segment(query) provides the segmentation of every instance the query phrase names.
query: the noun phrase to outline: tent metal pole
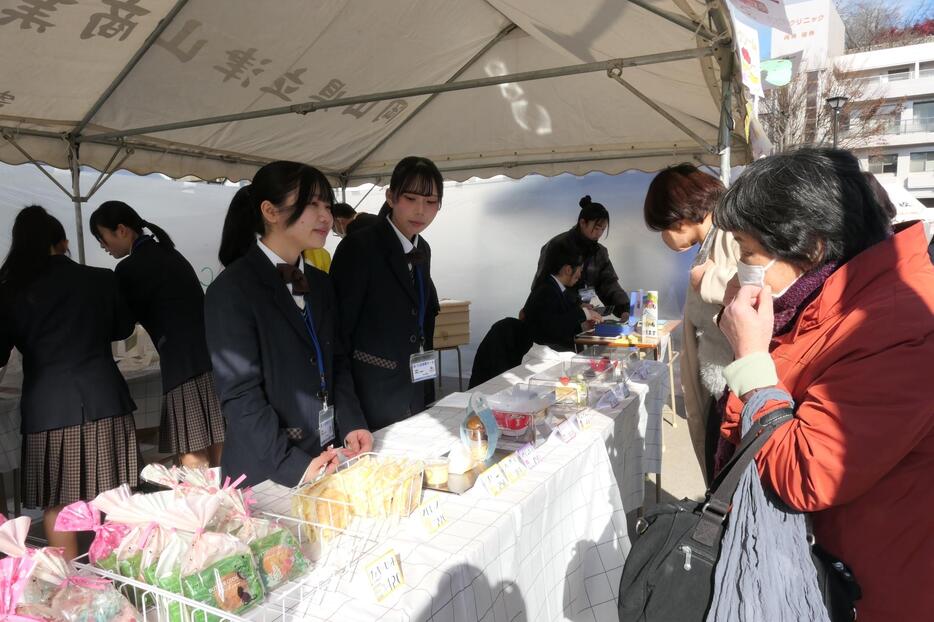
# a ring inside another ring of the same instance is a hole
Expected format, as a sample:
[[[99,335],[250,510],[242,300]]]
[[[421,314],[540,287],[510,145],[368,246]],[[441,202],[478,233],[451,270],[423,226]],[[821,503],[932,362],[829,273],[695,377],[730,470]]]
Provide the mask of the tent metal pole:
[[[676,153],[687,158],[713,155],[709,152],[694,149],[678,152],[677,148],[673,149],[655,150],[638,152],[634,151],[604,155],[580,156],[556,159],[544,159],[504,162],[496,162],[472,164],[457,166],[439,166],[439,171],[443,173],[448,172],[479,169],[500,168],[510,169],[525,166],[534,166],[548,164],[580,163],[613,160],[620,160],[647,157],[670,157]],[[350,180],[379,179],[390,175],[392,170],[371,172],[348,176]]]
[[[111,139],[107,140],[85,140],[81,142],[106,145],[118,147],[124,146],[134,151],[136,150],[143,151],[220,161],[225,163],[244,164],[259,167],[271,161],[246,158],[237,155],[217,154],[190,149],[181,149],[138,142]],[[16,134],[61,140],[66,134],[46,131],[0,126],[0,131],[7,140],[16,147],[16,145],[11,137]],[[332,171],[322,170],[329,175],[337,175]],[[21,148],[17,147],[21,152],[25,153]],[[71,196],[67,190],[62,190],[65,192]],[[26,154],[28,158],[32,161],[31,157]]]
[[[715,46],[696,48],[625,58],[488,77],[437,85],[431,85],[344,98],[323,102],[312,102],[240,113],[96,134],[78,138],[79,142],[94,141],[161,132],[289,114],[305,114],[314,111],[351,105],[471,89],[510,83],[524,82],[589,73],[605,72],[615,68],[635,67],[669,62],[702,58],[715,55],[718,47],[731,44],[727,39]]]
[[[721,71],[721,87],[722,93],[719,135],[720,173],[720,178],[725,187],[729,187],[731,174],[731,133],[734,123],[731,111],[732,105],[732,54],[730,54],[724,62]]]
[[[101,175],[89,191],[87,196],[83,197],[85,202],[89,201],[92,196],[102,187],[132,154],[133,150],[128,148],[127,151],[118,163],[111,169],[109,163],[106,171],[102,171]],[[114,162],[112,158],[111,163]]]
[[[622,78],[622,72],[614,69],[608,72],[608,75],[624,87],[630,92],[683,132],[693,139],[700,146],[712,154],[718,153],[718,150],[707,142],[699,135],[647,96],[642,93],[627,81]]]
[[[71,199],[73,198],[71,193],[57,180],[35,159],[13,139],[13,137],[3,132],[2,138],[8,142],[24,156],[32,164],[58,187],[67,196]],[[60,137],[58,134],[56,137]]]
[[[80,190],[80,166],[78,152],[78,146],[72,138],[69,143],[69,159],[72,182],[72,198],[74,202],[76,233],[76,241],[78,249],[78,260],[80,264],[85,264],[85,254],[83,224]]]
[[[178,0],[166,16],[162,18],[141,46],[118,75],[88,111],[72,132],[76,135],[79,135],[124,80],[135,67],[145,54],[163,33],[189,0]]]
[[[407,116],[369,151],[350,166],[344,173],[349,175],[378,150],[413,119],[440,94],[434,93],[418,106],[412,113]],[[453,83],[471,67],[494,46],[518,27],[512,23],[503,29],[447,80],[445,84]]]
[[[697,23],[688,18],[657,8],[645,0],[628,0],[629,3],[637,6],[651,13],[683,28],[709,41],[716,39],[716,35],[713,33],[701,23]]]

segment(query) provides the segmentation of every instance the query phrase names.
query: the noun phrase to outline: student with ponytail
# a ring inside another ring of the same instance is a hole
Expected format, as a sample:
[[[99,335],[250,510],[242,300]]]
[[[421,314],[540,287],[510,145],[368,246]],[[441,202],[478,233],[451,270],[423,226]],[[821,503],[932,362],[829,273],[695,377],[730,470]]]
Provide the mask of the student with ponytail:
[[[348,361],[337,337],[339,312],[328,275],[302,261],[302,250],[322,247],[332,226],[333,191],[326,177],[316,169],[300,163],[279,161],[260,167],[249,186],[240,189],[233,198],[224,223],[219,258],[225,269],[207,290],[205,304],[207,338],[222,408],[227,424],[227,439],[222,461],[223,471],[233,478],[245,473],[249,485],[269,479],[289,487],[315,478],[320,471],[336,469],[337,453],[333,446],[343,444],[347,457],[372,449],[372,442],[355,391]]]
[[[205,336],[204,321],[203,290],[192,265],[175,249],[171,238],[159,227],[143,220],[132,207],[122,201],[106,201],[90,215],[90,229],[105,251],[120,260],[115,270],[120,288],[136,319],[148,332],[160,356],[163,394],[159,444],[160,452],[179,456],[182,465],[190,467],[219,465],[224,439],[224,424],[214,385],[211,363]]]
[[[629,296],[619,284],[618,277],[609,257],[607,249],[598,241],[609,228],[609,213],[603,205],[592,201],[588,194],[579,201],[580,209],[577,222],[571,229],[554,237],[542,247],[537,270],[532,285],[533,289],[543,279],[548,277],[545,265],[549,247],[555,244],[569,243],[576,247],[584,258],[582,275],[576,285],[568,288],[568,294],[583,304],[588,303],[595,294],[605,306],[607,314],[614,314],[624,320],[629,316]]]
[[[21,210],[13,223],[11,248],[0,270],[0,366],[6,365],[14,346],[23,356],[23,391],[20,405],[22,438],[21,477],[24,506],[43,509],[45,533],[50,545],[64,548],[67,559],[73,559],[78,553],[76,533],[54,531],[55,520],[62,507],[79,500],[90,501],[100,493],[123,484],[137,486],[140,464],[133,415],[135,408],[126,383],[112,357],[111,342],[130,336],[134,323],[111,271],[77,264],[66,256],[68,244],[62,224],[38,205]]]

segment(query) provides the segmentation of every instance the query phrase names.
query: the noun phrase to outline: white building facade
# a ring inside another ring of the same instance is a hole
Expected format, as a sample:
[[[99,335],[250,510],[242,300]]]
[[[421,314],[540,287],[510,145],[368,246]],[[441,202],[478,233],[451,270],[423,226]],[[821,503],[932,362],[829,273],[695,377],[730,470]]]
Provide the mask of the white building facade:
[[[934,207],[934,42],[930,42],[845,55],[836,58],[836,66],[846,72],[847,76],[864,82],[863,98],[881,98],[885,101],[878,114],[887,117],[885,133],[865,141],[865,145],[852,149],[860,158],[863,168],[875,174],[886,184],[896,184],[906,189],[927,207]],[[847,105],[852,114],[858,114],[859,101]],[[841,125],[844,132],[848,123],[842,118]]]

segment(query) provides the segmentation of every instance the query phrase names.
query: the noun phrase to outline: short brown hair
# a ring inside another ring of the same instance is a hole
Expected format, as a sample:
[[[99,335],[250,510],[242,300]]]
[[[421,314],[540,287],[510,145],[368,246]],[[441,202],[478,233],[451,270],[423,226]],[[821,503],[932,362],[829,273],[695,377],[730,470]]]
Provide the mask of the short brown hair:
[[[701,223],[710,214],[725,191],[723,184],[716,177],[702,172],[693,165],[685,163],[670,167],[660,172],[651,182],[644,203],[644,219],[649,229],[656,231],[664,231],[672,228],[678,221],[685,220],[694,223]]]

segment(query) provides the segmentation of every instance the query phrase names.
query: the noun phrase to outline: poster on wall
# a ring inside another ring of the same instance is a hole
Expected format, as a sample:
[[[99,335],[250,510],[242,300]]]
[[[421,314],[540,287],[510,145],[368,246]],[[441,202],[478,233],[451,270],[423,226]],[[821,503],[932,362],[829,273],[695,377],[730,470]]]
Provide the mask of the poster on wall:
[[[736,46],[740,61],[742,82],[754,96],[760,97],[764,95],[761,79],[760,54],[758,31],[740,15],[734,15],[733,18]]]
[[[729,10],[734,17],[741,14],[761,25],[787,32],[791,30],[786,11],[787,0],[728,0]]]

